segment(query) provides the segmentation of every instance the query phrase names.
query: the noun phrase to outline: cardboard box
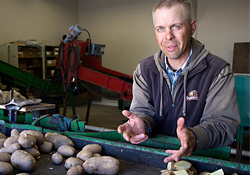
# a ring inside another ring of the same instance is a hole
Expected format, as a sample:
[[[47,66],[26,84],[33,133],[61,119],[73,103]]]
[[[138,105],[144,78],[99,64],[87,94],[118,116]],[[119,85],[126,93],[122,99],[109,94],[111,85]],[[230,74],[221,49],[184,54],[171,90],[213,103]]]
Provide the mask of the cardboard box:
[[[50,70],[50,76],[54,76],[54,70]]]
[[[53,56],[58,56],[58,52],[56,51],[54,51],[53,54]]]
[[[18,51],[18,57],[21,58],[23,57],[23,52],[19,51],[21,52]]]
[[[46,51],[46,56],[52,56],[52,51]]]
[[[59,47],[55,47],[53,50],[54,52],[58,52],[59,51]]]
[[[56,66],[56,64],[57,60],[47,60],[47,66],[50,67]]]

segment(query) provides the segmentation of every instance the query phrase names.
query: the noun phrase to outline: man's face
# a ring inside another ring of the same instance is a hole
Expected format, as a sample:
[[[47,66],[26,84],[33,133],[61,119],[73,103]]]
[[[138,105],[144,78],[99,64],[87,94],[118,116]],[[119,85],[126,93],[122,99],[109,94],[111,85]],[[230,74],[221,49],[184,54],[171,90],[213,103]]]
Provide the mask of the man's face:
[[[169,8],[164,7],[156,10],[154,14],[154,28],[157,42],[160,48],[167,57],[173,59],[187,59],[189,55],[190,51],[190,39],[194,32],[195,30],[196,24],[195,20],[190,23],[187,22],[184,11],[184,7],[179,4],[177,4]]]

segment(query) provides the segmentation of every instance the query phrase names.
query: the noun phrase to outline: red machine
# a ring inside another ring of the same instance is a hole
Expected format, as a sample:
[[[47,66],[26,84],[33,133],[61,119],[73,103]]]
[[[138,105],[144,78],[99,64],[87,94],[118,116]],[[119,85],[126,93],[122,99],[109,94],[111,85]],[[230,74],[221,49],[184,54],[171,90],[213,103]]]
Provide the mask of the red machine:
[[[70,32],[65,39],[61,43],[55,73],[55,79],[62,79],[62,82],[66,90],[69,88],[72,82],[76,83],[79,79],[99,86],[110,90],[120,94],[120,99],[128,101],[132,101],[132,76],[127,75],[119,72],[102,67],[100,60],[101,57],[104,53],[104,49],[105,45],[99,45],[91,43],[90,35],[88,31],[77,26],[74,28],[73,25],[70,29],[69,28]],[[85,41],[75,39],[83,30],[87,31],[90,37]],[[75,31],[74,29],[79,30],[80,31]]]

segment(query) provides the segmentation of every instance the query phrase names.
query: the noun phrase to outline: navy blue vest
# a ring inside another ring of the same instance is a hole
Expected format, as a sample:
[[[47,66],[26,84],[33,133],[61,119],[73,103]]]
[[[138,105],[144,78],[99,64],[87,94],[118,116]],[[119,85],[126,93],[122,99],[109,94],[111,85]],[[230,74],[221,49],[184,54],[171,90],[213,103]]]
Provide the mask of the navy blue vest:
[[[160,74],[155,64],[153,55],[150,58],[145,59],[140,62],[140,66],[143,78],[144,78],[147,84],[150,95],[150,99],[149,103],[152,103],[155,109],[155,115],[154,117],[157,125],[156,132],[159,133],[174,136],[176,136],[176,132],[177,122],[178,118],[182,116],[184,92],[183,83],[183,74],[181,80],[182,85],[180,87],[177,91],[177,93],[174,103],[172,100],[171,93],[166,81],[165,79],[163,82],[163,114],[161,117],[159,113],[160,105]],[[187,127],[192,127],[199,124],[200,120],[202,116],[209,88],[214,79],[228,63],[221,59],[211,54],[210,54],[205,58],[194,68],[188,74],[186,86],[187,105],[186,110],[185,123]]]

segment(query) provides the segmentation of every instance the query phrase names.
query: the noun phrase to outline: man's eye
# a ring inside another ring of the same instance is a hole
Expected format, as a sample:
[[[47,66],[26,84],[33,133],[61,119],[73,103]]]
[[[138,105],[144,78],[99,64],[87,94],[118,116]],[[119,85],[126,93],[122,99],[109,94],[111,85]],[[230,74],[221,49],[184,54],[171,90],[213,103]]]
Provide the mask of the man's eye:
[[[172,29],[176,29],[174,30],[179,29],[182,27],[180,25],[176,25],[172,27],[174,28]]]
[[[164,28],[160,27],[156,29],[159,33],[160,32],[164,31]]]

